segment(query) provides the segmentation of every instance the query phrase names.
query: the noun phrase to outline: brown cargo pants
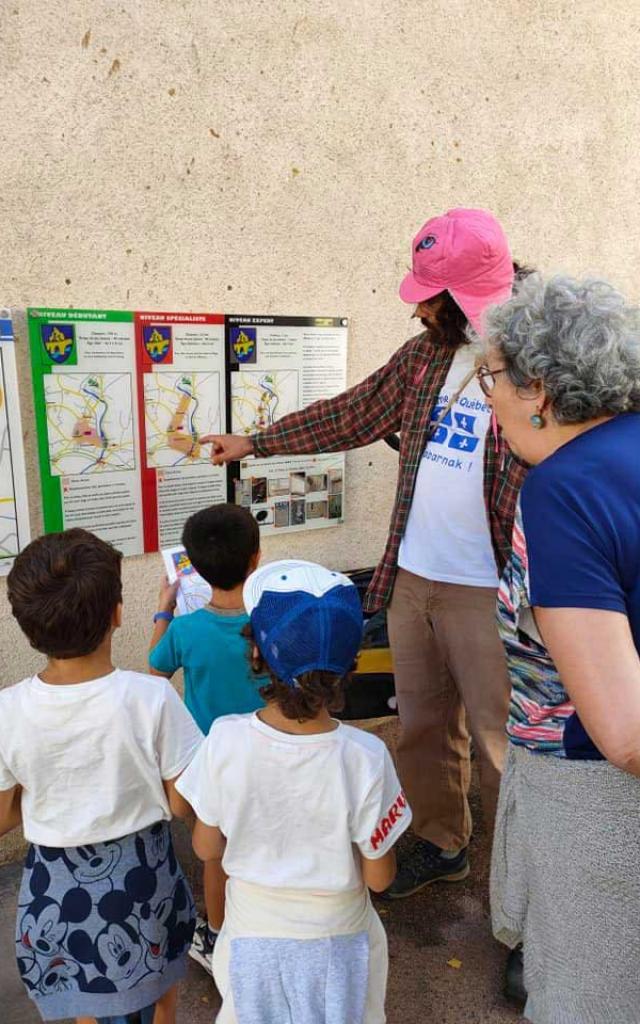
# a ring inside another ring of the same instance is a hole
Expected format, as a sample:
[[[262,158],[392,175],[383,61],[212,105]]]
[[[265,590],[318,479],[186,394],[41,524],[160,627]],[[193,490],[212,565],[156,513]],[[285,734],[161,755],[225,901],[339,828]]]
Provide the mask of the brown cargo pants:
[[[387,614],[401,729],[398,753],[399,774],[413,813],[414,833],[446,850],[456,850],[468,845],[472,823],[468,800],[471,733],[478,765],[483,812],[487,828],[492,830],[507,742],[505,727],[508,711],[510,687],[504,654],[497,632],[495,613],[496,593],[494,589],[434,582],[399,568]]]

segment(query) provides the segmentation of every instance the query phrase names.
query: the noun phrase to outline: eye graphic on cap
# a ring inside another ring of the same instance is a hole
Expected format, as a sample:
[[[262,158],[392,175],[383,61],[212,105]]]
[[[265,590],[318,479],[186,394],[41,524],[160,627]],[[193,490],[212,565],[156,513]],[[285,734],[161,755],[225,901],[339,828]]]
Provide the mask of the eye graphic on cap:
[[[437,240],[435,236],[431,235],[426,235],[416,246],[416,252],[430,249],[435,245]]]

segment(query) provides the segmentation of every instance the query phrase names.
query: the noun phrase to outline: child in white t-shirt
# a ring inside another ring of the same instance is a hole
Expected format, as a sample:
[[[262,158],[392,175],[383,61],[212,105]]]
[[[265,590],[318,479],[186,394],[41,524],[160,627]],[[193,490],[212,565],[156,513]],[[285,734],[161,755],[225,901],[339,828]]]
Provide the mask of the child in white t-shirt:
[[[167,680],[114,668],[111,659],[111,639],[122,618],[121,554],[85,530],[75,529],[37,539],[18,556],[7,581],[13,613],[32,646],[48,656],[45,670],[0,693],[0,836],[21,823],[29,846],[18,902],[16,947],[19,970],[27,992],[45,1021],[66,1018],[124,1020],[127,1014],[142,1011],[142,1020],[165,1024],[175,1022],[176,983],[184,973],[195,922],[194,901],[172,847],[168,822],[184,805],[173,785],[202,742],[202,734]]]
[[[213,975],[224,1002],[217,1023],[310,1024],[329,1019],[336,1024],[383,1024],[387,968],[386,936],[367,892],[384,890],[395,876],[394,844],[412,819],[387,749],[378,738],[332,719],[330,712],[340,705],[342,680],[353,665],[362,637],[362,612],[356,589],[347,577],[308,562],[282,561],[264,566],[249,577],[244,588],[254,672],[267,671],[271,682],[261,690],[267,707],[250,715],[231,715],[217,720],[195,758],[175,787],[197,812],[193,847],[202,860],[216,862],[228,877],[225,905],[219,911],[224,923],[213,954]]]

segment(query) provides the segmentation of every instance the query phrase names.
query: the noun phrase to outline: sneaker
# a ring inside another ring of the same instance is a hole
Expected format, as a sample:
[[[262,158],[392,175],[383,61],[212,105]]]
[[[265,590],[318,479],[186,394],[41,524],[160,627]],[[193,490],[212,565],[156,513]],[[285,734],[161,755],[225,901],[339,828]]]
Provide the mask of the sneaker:
[[[504,983],[504,994],[506,998],[521,1008],[523,1008],[527,1000],[527,992],[524,984],[523,973],[523,950],[521,944],[509,952],[506,964]]]
[[[196,923],[193,939],[189,951],[189,956],[200,964],[210,976],[212,974],[212,957],[217,935],[210,930],[208,923],[205,919],[198,917]]]
[[[380,898],[390,900],[410,896],[428,885],[438,881],[455,882],[465,879],[469,873],[469,864],[466,846],[455,858],[443,857],[441,849],[429,841],[419,838],[413,847],[405,856],[401,858],[396,878],[388,888],[379,894]]]

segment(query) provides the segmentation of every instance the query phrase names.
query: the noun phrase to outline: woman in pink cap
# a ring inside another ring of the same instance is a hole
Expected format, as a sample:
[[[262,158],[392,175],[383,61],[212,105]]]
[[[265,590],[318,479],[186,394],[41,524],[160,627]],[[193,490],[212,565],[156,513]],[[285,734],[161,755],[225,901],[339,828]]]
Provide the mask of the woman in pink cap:
[[[339,451],[365,446],[400,431],[400,463],[396,497],[387,544],[365,600],[370,612],[387,606],[400,720],[399,771],[412,808],[416,844],[400,863],[397,878],[385,893],[388,898],[406,897],[434,881],[461,881],[469,872],[467,849],[472,825],[467,796],[470,772],[469,733],[474,737],[486,825],[492,826],[506,745],[505,731],[509,694],[507,671],[495,624],[497,578],[509,556],[515,503],[525,472],[490,428],[491,412],[474,376],[474,355],[465,334],[468,322],[480,330],[486,308],[504,302],[512,293],[514,269],[507,239],[497,220],[484,210],[455,209],[426,222],[412,242],[412,266],[399,291],[426,329],[398,349],[384,366],[344,393],[283,417],[276,424],[251,437],[230,435],[201,439],[212,443],[212,462],[218,464],[247,457]]]

